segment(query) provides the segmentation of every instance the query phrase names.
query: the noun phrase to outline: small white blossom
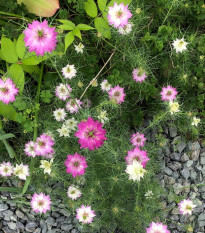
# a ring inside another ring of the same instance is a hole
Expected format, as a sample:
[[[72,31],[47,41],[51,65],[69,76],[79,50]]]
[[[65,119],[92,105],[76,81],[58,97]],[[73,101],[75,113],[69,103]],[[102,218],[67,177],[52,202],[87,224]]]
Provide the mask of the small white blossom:
[[[70,136],[69,133],[70,135],[70,130],[66,127],[64,125],[59,129],[57,129],[57,131],[60,135],[59,134],[60,137],[64,136],[65,137],[69,137]]]
[[[78,123],[74,118],[70,119],[69,119],[65,121],[63,125],[65,126],[63,127],[66,127],[70,130],[75,130],[77,126],[77,122]]]
[[[22,180],[26,180],[26,177],[29,176],[29,169],[28,165],[23,165],[22,162],[19,166],[17,163],[14,169],[14,175],[18,176],[20,180],[21,179]]]
[[[181,51],[188,49],[186,47],[188,43],[184,41],[184,38],[180,39],[176,39],[172,44],[174,48],[176,51],[176,53],[181,52],[183,52]]]
[[[143,167],[142,164],[135,160],[134,160],[132,164],[128,164],[126,169],[125,172],[129,174],[129,179],[133,180],[134,181],[140,181],[141,177],[142,179],[146,171]]]
[[[123,27],[119,27],[118,30],[119,33],[125,35],[129,34],[132,30],[132,28],[133,24],[129,23],[126,25],[125,25],[124,29]]]
[[[172,116],[173,114],[180,111],[179,108],[179,103],[177,102],[169,101],[170,114],[171,112]]]
[[[72,200],[76,200],[78,198],[82,195],[81,191],[77,188],[79,187],[75,187],[72,185],[68,187],[68,189],[67,193],[68,197],[72,199]]]
[[[53,162],[53,157],[50,161],[50,162],[46,160],[42,160],[40,161],[41,163],[40,169],[41,168],[45,169],[44,170],[44,174],[46,174],[46,173],[50,175],[51,171],[51,167]]]
[[[152,191],[148,190],[145,194],[146,199],[152,199],[154,194],[153,193]]]
[[[76,70],[74,65],[70,65],[68,64],[67,66],[62,69],[63,76],[67,79],[71,79],[76,76],[77,71]]]
[[[103,81],[100,85],[102,90],[103,91],[109,91],[111,88],[111,86],[106,79],[104,80]]]
[[[75,47],[76,52],[79,53],[83,53],[84,45],[81,43],[77,44],[79,45],[74,45]]]
[[[67,114],[64,109],[58,108],[60,109],[55,110],[53,113],[54,116],[57,121],[63,121],[65,118]]]
[[[99,115],[98,114],[98,119],[103,123],[104,123],[108,120],[107,113],[106,111],[101,111]]]
[[[193,117],[193,120],[191,125],[199,126],[198,125],[200,121],[200,118]]]

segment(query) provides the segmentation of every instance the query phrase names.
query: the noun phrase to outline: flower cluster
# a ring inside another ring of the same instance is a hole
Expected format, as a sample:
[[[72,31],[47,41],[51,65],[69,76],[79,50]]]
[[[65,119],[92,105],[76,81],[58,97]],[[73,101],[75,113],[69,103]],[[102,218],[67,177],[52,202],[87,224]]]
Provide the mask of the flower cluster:
[[[64,136],[65,137],[69,137],[71,132],[75,130],[77,127],[77,122],[74,118],[70,118],[72,119],[65,120],[61,128],[56,130],[58,131],[56,132],[58,132],[60,137]]]

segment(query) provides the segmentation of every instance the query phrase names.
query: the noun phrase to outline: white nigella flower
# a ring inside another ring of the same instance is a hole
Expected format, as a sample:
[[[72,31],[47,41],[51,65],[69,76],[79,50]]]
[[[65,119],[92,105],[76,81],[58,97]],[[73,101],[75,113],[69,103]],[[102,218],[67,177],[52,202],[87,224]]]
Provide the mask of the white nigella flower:
[[[77,45],[74,45],[75,47],[76,52],[79,53],[83,53],[84,46],[81,42]]]
[[[18,179],[25,180],[26,180],[26,177],[30,175],[29,173],[29,169],[28,165],[23,165],[22,162],[19,166],[17,163],[14,169],[14,175],[18,176],[20,178]]]
[[[119,27],[118,30],[119,33],[125,35],[129,34],[132,30],[133,23],[132,25],[132,23],[127,23],[129,24],[125,25],[124,29],[123,27]]]
[[[74,118],[70,119],[69,119],[65,121],[63,125],[65,126],[63,127],[66,127],[70,130],[75,130],[77,126],[77,122],[78,123]]]
[[[5,177],[6,176],[11,176],[13,173],[13,167],[10,162],[4,162],[0,164],[0,175],[1,175]]]
[[[181,51],[188,49],[186,47],[188,43],[184,41],[184,38],[180,39],[176,39],[172,44],[174,48],[176,51],[176,53],[181,52],[183,52]]]
[[[171,112],[172,116],[173,114],[180,111],[179,108],[179,103],[177,102],[169,101],[170,114]]]
[[[102,123],[106,123],[104,122],[108,120],[107,113],[106,111],[101,111],[99,115],[98,114],[98,118]]]
[[[54,116],[57,121],[63,121],[65,118],[67,114],[64,109],[58,108],[60,109],[55,110],[53,113]]]
[[[153,193],[152,191],[148,190],[145,194],[146,199],[152,199],[154,194]]]
[[[129,179],[133,180],[134,181],[140,181],[140,178],[144,178],[143,177],[146,171],[143,167],[142,164],[135,160],[134,160],[132,164],[128,164],[126,169],[125,172],[129,174]]]
[[[64,136],[65,137],[69,137],[70,135],[69,136],[70,130],[64,125],[59,129],[57,129],[57,133],[58,131],[60,135],[59,134],[60,137]]]
[[[76,72],[77,72],[74,65],[70,65],[68,64],[67,66],[62,69],[63,76],[67,79],[71,79],[76,76]]]
[[[200,118],[193,117],[193,120],[191,125],[199,126],[198,125],[200,121]]]
[[[46,174],[46,173],[50,175],[51,171],[51,167],[53,162],[53,157],[50,161],[50,162],[46,160],[42,160],[40,161],[41,163],[40,169],[41,168],[45,169],[44,170],[44,174]]]
[[[103,81],[100,85],[102,90],[103,91],[109,91],[111,88],[111,86],[106,79],[104,80]]]
[[[68,197],[72,199],[72,200],[76,200],[78,198],[82,195],[81,191],[77,188],[79,187],[75,187],[72,185],[68,187],[68,189],[67,193]]]

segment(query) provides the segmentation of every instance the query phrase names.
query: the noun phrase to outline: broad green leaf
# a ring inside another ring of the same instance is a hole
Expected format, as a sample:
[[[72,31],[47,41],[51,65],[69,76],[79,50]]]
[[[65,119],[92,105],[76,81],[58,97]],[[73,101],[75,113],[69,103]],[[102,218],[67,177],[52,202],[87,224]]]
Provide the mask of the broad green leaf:
[[[40,68],[36,65],[21,65],[24,71],[30,74],[34,73],[39,74],[40,72]]]
[[[57,27],[64,30],[74,30],[72,29],[74,28],[69,25],[64,24]]]
[[[78,28],[80,30],[87,30],[96,29],[88,25],[84,24],[79,24],[75,27]]]
[[[91,17],[95,18],[96,17],[97,17],[98,12],[96,4],[94,1],[95,0],[88,0],[88,1],[84,3],[86,13]]]
[[[24,59],[23,58],[25,54],[26,49],[24,39],[25,35],[22,33],[19,37],[16,44],[16,50],[17,54],[20,59]]]
[[[106,22],[103,18],[99,17],[95,19],[94,22],[96,28],[98,32],[99,33],[104,37],[110,39],[111,37],[111,32],[108,22]]]
[[[57,20],[60,22],[64,24],[64,25],[68,25],[73,28],[72,29],[76,28],[75,27],[75,25],[72,21],[66,20]]]
[[[0,50],[0,58],[5,61],[6,60],[2,53],[1,48]]]
[[[18,5],[19,4],[24,3],[26,6],[29,12],[36,14],[37,16],[46,17],[50,17],[54,15],[57,10],[57,9],[61,8],[59,6],[59,0],[17,0]]]
[[[36,65],[47,59],[48,57],[49,56],[45,55],[42,57],[43,56],[38,56],[33,52],[31,53],[27,53],[26,55],[22,61],[23,64],[26,65]]]
[[[2,54],[5,59],[5,61],[9,62],[10,63],[16,63],[18,60],[18,56],[16,52],[15,44],[9,39],[5,38],[2,38],[1,41],[1,50]]]
[[[65,39],[65,52],[67,49],[74,40],[74,36],[73,32],[68,32],[70,33],[66,34]]]
[[[97,3],[98,1],[98,6],[101,11],[103,12],[105,10],[107,2],[107,0],[98,0]]]
[[[76,28],[73,30],[73,34],[82,40],[81,33],[79,29],[77,28]]]
[[[13,149],[6,140],[3,140],[3,142],[5,146],[10,157],[10,158],[14,158],[15,156],[16,155],[14,150]]]
[[[3,140],[15,137],[15,135],[11,133],[8,134],[0,135],[0,140]]]
[[[17,113],[13,107],[12,105],[8,104],[9,105],[2,103],[4,102],[0,102],[0,115],[1,115],[9,120],[11,120],[16,121]]]
[[[24,87],[24,83],[25,81],[23,67],[22,69],[21,65],[17,64],[12,64],[7,72],[7,76],[11,78],[19,89],[21,93],[23,91]]]
[[[113,4],[115,3],[119,4],[122,3],[125,5],[129,5],[132,1],[133,0],[111,0],[111,1],[107,6],[107,7],[115,5]]]

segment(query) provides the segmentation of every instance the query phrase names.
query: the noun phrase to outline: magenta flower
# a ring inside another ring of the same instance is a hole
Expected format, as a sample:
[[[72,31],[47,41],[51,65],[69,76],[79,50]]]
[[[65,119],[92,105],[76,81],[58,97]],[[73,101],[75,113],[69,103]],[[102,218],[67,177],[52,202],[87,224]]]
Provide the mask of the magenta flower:
[[[187,215],[191,215],[192,213],[193,208],[194,208],[196,207],[190,199],[185,200],[187,199],[183,200],[178,204],[179,208],[179,210],[180,214]]]
[[[41,194],[34,193],[33,197],[32,195],[31,206],[34,211],[34,212],[39,213],[43,213],[45,214],[49,209],[50,211],[50,207],[52,203],[49,195],[46,196],[44,193],[39,193]]]
[[[51,147],[54,145],[54,141],[51,137],[51,136],[44,134],[41,135],[41,136],[37,138],[36,143],[35,152],[36,150],[36,155],[44,156],[49,154],[53,154],[54,152],[53,148]]]
[[[167,229],[167,225],[163,225],[162,223],[158,223],[152,222],[149,227],[150,228],[146,228],[146,233],[169,233],[171,232]]]
[[[4,162],[0,164],[0,175],[4,177],[11,176],[13,173],[13,167],[10,162]]]
[[[66,107],[67,111],[69,111],[72,115],[72,113],[79,112],[77,111],[81,108],[82,102],[76,98],[75,99],[71,99],[66,103]]]
[[[25,40],[25,45],[29,47],[29,52],[33,52],[33,51],[38,55],[42,56],[46,53],[44,52],[51,52],[55,49],[57,41],[57,32],[55,31],[55,27],[49,27],[48,24],[47,20],[44,20],[42,23],[36,20],[31,23],[33,24],[28,24],[28,28],[22,32],[25,34],[24,42]]]
[[[71,173],[73,177],[76,177],[78,175],[80,176],[85,174],[85,168],[89,167],[87,166],[86,157],[84,157],[76,153],[73,155],[68,155],[66,160],[65,162],[65,166],[67,167],[66,171],[67,173]]]
[[[72,90],[70,86],[71,85],[66,84],[68,85],[61,84],[60,85],[56,87],[55,92],[56,96],[60,99],[64,101],[68,98],[70,97],[70,92],[71,94]]]
[[[146,164],[150,159],[148,158],[147,153],[146,151],[141,151],[137,146],[136,148],[131,150],[132,151],[128,151],[128,155],[125,158],[127,164],[132,164],[135,159],[137,161],[140,162],[144,169],[146,165]]]
[[[36,152],[35,147],[36,149],[36,143],[32,141],[31,141],[26,144],[25,145],[25,149],[24,150],[25,154],[34,158],[36,156]]]
[[[96,216],[95,213],[95,211],[91,210],[91,206],[85,206],[83,205],[75,211],[77,212],[76,219],[77,219],[84,224],[88,223],[88,224],[92,222],[94,217]]]
[[[110,100],[114,102],[115,103],[122,104],[120,103],[124,102],[124,100],[125,96],[126,96],[124,92],[124,88],[119,87],[119,85],[118,85],[115,87],[110,89],[110,91],[108,92]]]
[[[133,134],[131,138],[131,144],[132,142],[133,146],[138,147],[143,147],[145,143],[146,139],[144,136],[144,134],[140,134],[138,131],[137,133]]]
[[[106,134],[106,130],[102,128],[103,124],[98,121],[94,121],[94,119],[90,117],[86,120],[88,121],[82,121],[82,122],[78,124],[78,130],[75,134],[75,136],[79,138],[79,143],[81,146],[81,148],[87,148],[90,150],[98,149],[98,147],[100,147],[104,144],[104,140],[108,140],[107,139],[105,136]]]
[[[19,90],[10,78],[9,78],[4,81],[1,78],[0,81],[0,101],[1,101],[6,104],[10,104],[8,103],[13,102],[15,101],[15,95],[17,95],[19,91]]]
[[[147,77],[147,76],[144,70],[140,69],[134,69],[133,72],[133,79],[137,82],[138,82],[142,83]]]
[[[163,101],[172,101],[176,99],[176,96],[178,92],[177,93],[176,88],[174,88],[169,85],[167,87],[163,87],[161,93],[160,92]]]
[[[124,28],[129,22],[128,21],[132,16],[132,15],[129,9],[128,10],[128,5],[124,6],[124,4],[122,3],[118,5],[117,2],[116,4],[115,2],[113,7],[109,7],[108,14],[107,16],[109,24],[114,26],[116,28],[120,27]]]

